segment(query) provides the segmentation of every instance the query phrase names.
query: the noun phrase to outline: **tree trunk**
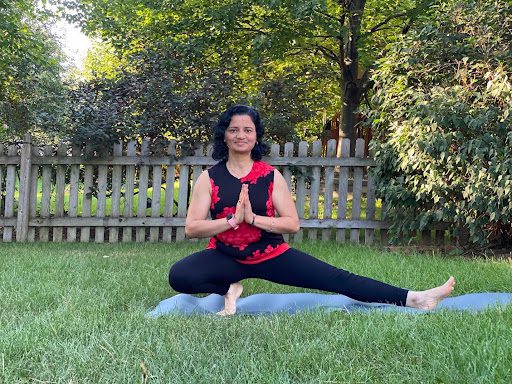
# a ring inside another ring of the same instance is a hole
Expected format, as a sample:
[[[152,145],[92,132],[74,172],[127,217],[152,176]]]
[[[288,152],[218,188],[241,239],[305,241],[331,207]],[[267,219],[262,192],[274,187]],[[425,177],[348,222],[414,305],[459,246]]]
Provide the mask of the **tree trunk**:
[[[356,131],[356,125],[357,121],[356,114],[358,110],[360,101],[360,91],[356,83],[351,82],[346,84],[342,96],[342,100],[340,124],[340,140],[346,138],[350,139],[351,143],[350,148],[350,155],[354,156],[355,151]]]
[[[350,155],[353,156],[355,152],[356,130],[356,113],[358,109],[363,92],[364,84],[363,79],[359,77],[359,60],[357,46],[360,35],[361,23],[366,0],[352,0],[347,3],[348,16],[347,20],[348,26],[348,35],[340,45],[340,65],[342,74],[340,81],[340,89],[342,103],[341,110],[339,139],[347,138],[351,140],[350,151]],[[342,148],[340,143],[338,149]]]

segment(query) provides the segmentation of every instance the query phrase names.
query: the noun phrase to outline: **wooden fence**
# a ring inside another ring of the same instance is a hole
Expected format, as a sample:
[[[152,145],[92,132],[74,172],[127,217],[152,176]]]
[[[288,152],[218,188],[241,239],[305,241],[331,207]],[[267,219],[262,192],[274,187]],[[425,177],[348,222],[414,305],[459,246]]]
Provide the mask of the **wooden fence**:
[[[71,148],[66,145],[38,147],[31,144],[31,138],[27,135],[21,147],[12,145],[7,148],[0,146],[0,241],[110,242],[179,241],[184,239],[184,225],[191,188],[202,170],[216,163],[211,157],[212,146],[197,149],[194,156],[178,157],[180,149],[174,141],[162,150],[157,151],[151,148],[149,141],[121,143],[115,145],[107,156],[85,158],[78,147]],[[350,159],[348,140],[342,142],[342,158],[336,158],[336,140],[329,141],[326,154],[322,157],[322,144],[319,140],[309,145],[305,142],[299,143],[297,149],[293,143],[286,143],[283,148],[276,144],[271,146],[270,156],[265,160],[281,170],[293,194],[301,221],[301,232],[287,236],[288,240],[299,241],[305,238],[371,244],[385,240],[388,223],[381,220],[381,207],[376,199],[373,180],[368,174],[368,168],[374,166],[374,160],[364,157],[365,140],[359,139],[356,146],[356,156]]]

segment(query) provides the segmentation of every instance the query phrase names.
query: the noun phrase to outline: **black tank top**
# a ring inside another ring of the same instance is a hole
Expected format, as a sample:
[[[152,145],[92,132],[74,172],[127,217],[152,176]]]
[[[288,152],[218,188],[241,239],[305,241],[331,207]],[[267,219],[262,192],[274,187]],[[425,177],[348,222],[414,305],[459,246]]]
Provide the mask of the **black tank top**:
[[[275,217],[275,212],[272,202],[272,196],[274,181],[274,167],[262,161],[255,161],[250,172],[245,177],[238,179],[227,170],[226,161],[222,161],[208,170],[212,190],[210,212],[212,219],[224,218],[231,213],[235,214],[236,206],[243,183],[248,184],[250,201],[254,213],[259,216]],[[266,231],[242,221],[237,230],[230,229],[211,238],[207,246],[208,249],[216,249],[235,258],[241,263],[254,264],[277,256],[289,249],[289,245],[285,243],[282,235]]]

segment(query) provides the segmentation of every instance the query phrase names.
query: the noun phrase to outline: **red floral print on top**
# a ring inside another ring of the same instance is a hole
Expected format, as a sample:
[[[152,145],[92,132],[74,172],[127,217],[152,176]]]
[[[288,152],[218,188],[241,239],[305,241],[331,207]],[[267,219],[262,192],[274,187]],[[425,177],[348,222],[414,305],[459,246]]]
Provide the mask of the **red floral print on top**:
[[[215,185],[214,180],[210,178],[211,190],[212,190],[211,197],[211,202],[210,209],[214,209],[216,203],[220,201],[220,198],[218,197],[219,187]]]
[[[263,177],[269,174],[274,168],[270,165],[264,162],[260,161],[255,161],[252,168],[248,175],[240,179],[240,182],[245,183],[247,182],[251,184],[256,184],[258,178]]]
[[[257,242],[261,237],[261,230],[256,227],[249,224],[245,222],[242,222],[237,229],[231,229],[221,233],[217,234],[217,238],[225,244],[237,248],[242,251],[247,247],[249,243]],[[225,207],[221,213],[216,216],[217,219],[224,218],[231,213],[234,214],[237,208],[234,207]]]
[[[282,243],[274,247],[270,246],[265,249],[263,253],[259,250],[255,251],[244,260],[239,260],[240,263],[245,264],[255,264],[272,258],[277,256],[281,254],[290,248],[287,243]]]
[[[274,217],[275,215],[275,211],[273,205],[272,199],[273,187],[274,183],[272,182],[269,183],[268,192],[268,198],[266,204],[267,211],[266,212],[268,217]]]
[[[216,247],[216,243],[217,241],[215,237],[211,237],[213,238],[210,238],[209,243],[207,245],[206,249],[215,249]]]

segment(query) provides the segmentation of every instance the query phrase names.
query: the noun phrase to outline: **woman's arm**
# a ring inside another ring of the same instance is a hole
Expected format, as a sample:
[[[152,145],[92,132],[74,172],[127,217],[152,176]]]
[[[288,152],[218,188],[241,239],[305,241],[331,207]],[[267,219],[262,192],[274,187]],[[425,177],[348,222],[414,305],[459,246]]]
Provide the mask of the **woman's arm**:
[[[207,219],[211,201],[211,186],[208,171],[204,171],[198,178],[194,186],[191,201],[189,206],[185,223],[185,234],[187,238],[198,238],[209,237],[225,231],[232,228],[225,218],[211,220]],[[235,216],[239,224],[243,220],[243,213],[241,208],[237,207],[237,212]]]
[[[254,218],[254,225],[259,228],[263,229],[270,232],[279,233],[294,233],[298,232],[300,228],[300,224],[296,208],[285,180],[284,178],[278,170],[274,170],[274,184],[272,196],[272,203],[279,217],[269,217],[256,215]],[[253,219],[247,215],[245,217],[246,221]]]

